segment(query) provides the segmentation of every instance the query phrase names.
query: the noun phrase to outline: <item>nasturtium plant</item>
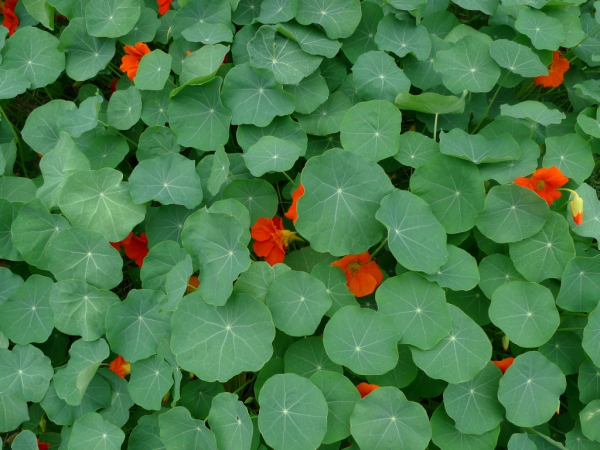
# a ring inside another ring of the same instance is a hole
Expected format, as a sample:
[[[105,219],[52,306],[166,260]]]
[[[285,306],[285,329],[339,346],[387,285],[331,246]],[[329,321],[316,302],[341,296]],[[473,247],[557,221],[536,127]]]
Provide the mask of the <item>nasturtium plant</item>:
[[[600,449],[600,84],[600,2],[593,0],[4,0],[0,13],[0,449],[331,450],[471,450]]]

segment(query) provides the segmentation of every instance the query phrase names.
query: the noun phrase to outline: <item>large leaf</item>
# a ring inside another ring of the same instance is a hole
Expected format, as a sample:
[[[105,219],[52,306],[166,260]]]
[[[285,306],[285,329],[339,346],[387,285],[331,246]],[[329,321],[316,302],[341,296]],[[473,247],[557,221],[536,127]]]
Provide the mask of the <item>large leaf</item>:
[[[395,18],[394,14],[388,14],[380,21],[375,38],[375,42],[380,50],[390,51],[402,58],[411,52],[418,60],[422,61],[429,57],[431,49],[431,43],[427,29],[423,26],[415,26],[410,22],[405,20],[401,21]]]
[[[0,395],[4,396],[9,395],[14,396],[23,401],[40,402],[45,395],[54,372],[48,357],[43,354],[41,350],[31,345],[15,345],[10,352],[8,349],[0,349],[0,391]]]
[[[599,299],[598,294],[600,287],[600,257],[597,256],[592,258],[582,257],[576,257],[572,259],[567,263],[562,276],[562,280],[559,294],[556,300],[557,305],[566,310],[575,312],[579,311],[590,312],[594,310],[598,304]]]
[[[306,25],[313,23],[321,25],[324,29],[330,39],[346,38],[353,34],[360,21],[361,15],[360,0],[307,0],[299,2],[296,16],[296,20],[300,23]]]
[[[160,438],[167,450],[217,450],[216,440],[214,434],[208,429],[203,421],[193,419],[187,409],[183,407],[176,407],[159,416],[160,430]]]
[[[560,20],[549,16],[543,12],[529,8],[524,8],[519,13],[515,22],[515,26],[516,30],[524,34],[530,38],[534,47],[541,50],[557,50],[561,44],[565,37],[565,32]]]
[[[89,446],[93,448],[108,450],[119,450],[125,439],[125,434],[121,429],[110,423],[104,420],[100,414],[93,412],[78,419],[73,426],[69,441],[69,448],[79,448]]]
[[[88,3],[85,9],[86,22],[88,33],[93,36],[114,38],[122,36],[130,32],[136,24],[141,14],[140,0],[93,0]]]
[[[600,307],[596,307],[596,309],[589,315],[588,322],[584,329],[582,346],[584,350],[591,359],[595,366],[600,367],[600,347],[598,338],[600,337]]]
[[[354,76],[353,80],[359,97],[363,100],[386,100],[393,103],[399,93],[403,92],[408,92],[411,84],[409,79],[397,65],[394,59],[385,52],[377,51],[370,51],[359,56],[351,70]]]
[[[223,450],[250,449],[253,433],[255,431],[246,406],[239,400],[236,394],[228,393],[222,393],[213,398],[210,413],[208,418],[208,422],[212,430],[215,435],[218,447]]]
[[[172,372],[172,368],[162,357],[154,355],[148,358],[137,361],[131,364],[131,375],[128,387],[129,392],[134,402],[143,408],[149,410],[161,410],[163,396],[167,393],[173,384]]]

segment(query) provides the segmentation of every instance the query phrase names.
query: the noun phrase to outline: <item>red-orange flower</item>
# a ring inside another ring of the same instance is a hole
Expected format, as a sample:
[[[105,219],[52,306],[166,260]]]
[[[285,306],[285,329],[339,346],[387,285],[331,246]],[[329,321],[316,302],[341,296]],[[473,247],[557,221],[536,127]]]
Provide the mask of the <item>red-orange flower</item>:
[[[556,200],[561,197],[561,193],[557,190],[569,181],[556,166],[549,168],[542,168],[537,170],[530,178],[518,177],[514,182],[519,185],[534,191],[550,205]]]
[[[110,245],[114,247],[117,251],[120,251],[121,247],[125,247],[129,245],[133,236],[133,232],[130,232],[128,236],[122,240],[117,242],[110,242]]]
[[[111,81],[110,85],[111,93],[112,93],[116,92],[117,88],[117,85],[120,80],[120,79],[116,77]]]
[[[290,242],[297,239],[296,233],[285,229],[282,224],[282,219],[276,216],[271,219],[267,218],[259,218],[251,229],[251,237],[255,240],[253,244],[253,249],[257,256],[264,257],[266,262],[272,266],[278,263],[282,263],[285,256],[285,251]]]
[[[188,282],[187,289],[187,293],[191,293],[197,290],[200,284],[199,278],[195,276],[191,276]]]
[[[504,374],[513,363],[515,359],[514,357],[508,357],[510,358],[506,358],[499,361],[490,361],[494,364],[501,370],[503,374]]]
[[[363,398],[375,390],[379,388],[380,388],[380,386],[373,384],[369,384],[365,382],[359,383],[356,387],[359,392],[361,396],[361,398]]]
[[[2,25],[9,30],[9,36],[12,36],[19,24],[19,20],[14,11],[18,0],[5,0],[2,10],[4,17]]]
[[[285,214],[285,218],[286,217],[294,222],[294,226],[298,217],[297,210],[297,204],[298,200],[305,192],[303,185],[299,184],[298,188],[292,193],[292,203],[290,207]]]
[[[348,255],[330,265],[341,268],[345,273],[349,290],[357,297],[362,297],[371,294],[381,283],[383,279],[383,274],[376,262],[371,260],[371,255],[367,252],[357,255]]]
[[[159,7],[158,11],[160,15],[164,15],[165,14],[169,11],[171,4],[173,0],[157,0],[157,3]]]
[[[50,444],[48,443],[44,443],[39,441],[41,440],[37,439],[38,445],[38,450],[48,450],[50,446]]]
[[[146,233],[143,233],[139,236],[135,236],[132,231],[125,239],[118,242],[110,242],[110,245],[114,247],[119,252],[122,246],[128,259],[134,259],[137,266],[142,267],[144,258],[145,258],[149,251],[148,246],[148,242]]]
[[[119,355],[109,364],[109,369],[115,373],[121,378],[123,378],[131,373],[130,368],[130,363],[126,361],[123,357]]]
[[[557,88],[564,80],[564,74],[569,70],[570,64],[568,59],[563,57],[558,51],[553,51],[553,61],[548,69],[548,75],[537,76],[534,80],[535,85],[541,85],[544,87],[548,87]]]
[[[122,71],[127,73],[128,78],[133,81],[137,73],[139,66],[140,62],[144,55],[150,53],[149,47],[144,43],[136,43],[135,46],[130,46],[128,45],[124,46],[124,49],[127,54],[122,57],[122,63],[120,67]]]

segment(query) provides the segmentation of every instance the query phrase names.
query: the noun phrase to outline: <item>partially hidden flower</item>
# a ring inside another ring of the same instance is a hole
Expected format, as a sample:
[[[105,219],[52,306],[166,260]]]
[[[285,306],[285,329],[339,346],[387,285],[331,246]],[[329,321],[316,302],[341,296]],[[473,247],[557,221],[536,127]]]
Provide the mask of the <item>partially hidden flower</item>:
[[[115,373],[121,378],[123,378],[131,373],[130,368],[130,363],[126,361],[123,357],[119,355],[109,364],[109,369]]]
[[[557,190],[569,181],[555,165],[554,167],[537,169],[531,178],[519,177],[513,181],[518,185],[532,190],[545,200],[550,205],[561,196],[561,193]]]
[[[191,293],[197,290],[200,284],[199,278],[195,276],[191,276],[188,282],[187,289],[187,293]]]
[[[561,190],[568,191],[572,196],[569,204],[573,220],[577,225],[581,225],[583,221],[583,213],[584,203],[582,198],[574,191],[570,189],[559,189]]]
[[[112,93],[116,92],[117,88],[117,85],[120,80],[120,78],[114,77],[110,84],[111,93]]]
[[[361,398],[363,398],[375,390],[379,388],[380,388],[380,386],[373,384],[369,384],[365,382],[359,383],[356,387],[359,392],[361,396]]]
[[[381,283],[383,279],[383,273],[375,261],[371,260],[371,255],[367,252],[357,255],[348,255],[330,265],[341,268],[345,273],[349,290],[357,297],[363,297],[372,293]]]
[[[157,3],[159,7],[158,11],[160,15],[162,15],[166,14],[169,10],[173,0],[157,0]]]
[[[294,240],[299,240],[295,233],[285,229],[280,218],[276,216],[271,219],[267,218],[259,218],[251,229],[251,237],[254,239],[253,248],[257,256],[264,257],[266,262],[272,266],[278,263],[282,263],[284,259],[287,248],[290,242]]]
[[[164,404],[166,404],[169,399],[171,395],[170,389],[163,397],[162,402]]]
[[[564,80],[564,74],[569,70],[570,64],[568,59],[562,56],[560,52],[554,50],[553,55],[553,60],[548,69],[548,75],[537,76],[534,80],[535,85],[541,85],[544,87],[550,87],[555,88],[561,85]]]
[[[48,450],[50,446],[50,444],[48,443],[44,443],[39,441],[41,440],[37,439],[38,450]]]
[[[146,233],[143,233],[139,236],[134,235],[132,231],[125,239],[118,242],[111,242],[110,245],[114,247],[118,251],[123,248],[127,257],[135,261],[136,265],[142,267],[144,258],[146,257],[149,251],[148,246],[148,242]]]
[[[502,371],[503,375],[513,363],[515,359],[514,357],[508,357],[510,358],[505,358],[499,361],[490,361],[494,364]]]
[[[510,340],[507,335],[504,335],[502,338],[502,344],[505,351],[508,351],[509,346],[510,342]]]
[[[140,62],[144,55],[150,53],[149,47],[144,43],[136,43],[135,46],[124,45],[124,49],[126,53],[122,58],[122,63],[120,67],[122,71],[127,73],[128,78],[133,81],[137,74]]]
[[[2,25],[9,30],[9,36],[13,35],[19,24],[19,19],[16,15],[14,11],[18,0],[5,0],[2,10],[4,17]]]
[[[125,247],[129,245],[133,236],[133,232],[130,232],[128,236],[122,240],[117,242],[110,242],[110,245],[114,247],[117,251],[121,251],[121,247]]]
[[[296,221],[298,217],[297,210],[297,204],[298,200],[305,192],[303,185],[299,184],[298,188],[293,191],[292,196],[292,203],[288,211],[284,214],[288,219],[292,220],[295,226]]]

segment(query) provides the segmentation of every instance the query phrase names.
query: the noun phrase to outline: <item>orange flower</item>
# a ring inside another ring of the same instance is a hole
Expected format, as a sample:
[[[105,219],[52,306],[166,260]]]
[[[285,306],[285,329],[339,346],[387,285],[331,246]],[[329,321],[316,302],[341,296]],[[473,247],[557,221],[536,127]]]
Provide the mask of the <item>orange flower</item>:
[[[114,77],[110,84],[111,93],[112,93],[116,92],[117,88],[117,85],[120,80],[121,79]]]
[[[251,236],[255,241],[253,244],[253,249],[257,256],[264,257],[266,262],[272,266],[278,263],[282,263],[285,256],[285,251],[290,242],[297,239],[296,233],[284,229],[281,218],[276,216],[271,219],[265,218],[259,218],[251,229]]]
[[[383,279],[383,275],[379,267],[376,262],[371,260],[370,254],[367,252],[357,255],[348,255],[330,265],[341,268],[345,273],[349,290],[357,297],[362,297],[371,294],[381,283]]]
[[[173,0],[157,0],[157,3],[159,7],[158,11],[160,15],[163,15],[169,11],[171,4]]]
[[[506,358],[499,361],[490,361],[494,364],[501,370],[503,374],[504,374],[513,363],[515,359],[514,357],[508,357],[510,358]]]
[[[359,383],[356,387],[359,392],[361,396],[361,398],[363,398],[375,390],[379,388],[380,388],[380,386],[373,384],[369,384],[365,382]]]
[[[549,168],[542,168],[537,170],[530,178],[518,177],[515,181],[516,184],[534,191],[547,202],[549,206],[555,200],[561,197],[561,193],[557,190],[569,181],[556,166]]]
[[[4,18],[2,25],[9,30],[9,36],[12,36],[19,24],[19,20],[14,11],[18,0],[6,0],[2,9],[2,11]]]
[[[284,216],[291,220],[292,219],[294,226],[298,217],[297,210],[297,201],[305,192],[303,185],[299,184],[298,188],[292,193],[292,204]]]
[[[124,49],[127,54],[122,57],[122,63],[120,67],[122,71],[127,73],[128,78],[133,81],[137,73],[139,66],[140,62],[144,55],[150,53],[149,47],[144,43],[136,43],[135,46],[124,45]]]
[[[188,282],[187,289],[187,293],[191,293],[197,290],[200,284],[198,277],[194,276],[191,276]]]
[[[139,237],[134,235],[132,237],[130,244],[124,247],[125,253],[127,257],[135,261],[137,266],[142,267],[144,258],[146,257],[149,251],[148,246],[148,242],[147,238],[146,233],[142,233]]]
[[[129,245],[133,236],[133,232],[130,232],[128,236],[124,239],[118,242],[110,242],[110,245],[114,247],[117,251],[120,251],[121,247],[121,246],[125,247]]]
[[[569,70],[570,65],[569,60],[563,57],[558,51],[553,51],[553,61],[549,67],[549,71],[548,75],[539,76],[534,79],[535,85],[541,85],[544,87],[549,87],[556,88],[563,82],[565,73]]]
[[[109,364],[109,369],[115,373],[121,378],[123,378],[131,373],[130,368],[130,362],[125,361],[123,357],[119,355]]]
[[[48,443],[44,443],[39,441],[41,440],[37,439],[38,445],[38,450],[48,450],[50,446],[50,444]]]

